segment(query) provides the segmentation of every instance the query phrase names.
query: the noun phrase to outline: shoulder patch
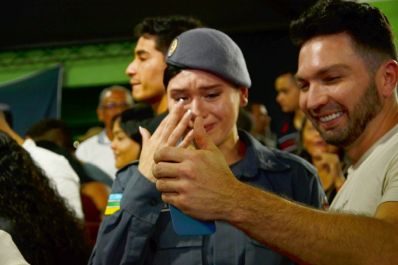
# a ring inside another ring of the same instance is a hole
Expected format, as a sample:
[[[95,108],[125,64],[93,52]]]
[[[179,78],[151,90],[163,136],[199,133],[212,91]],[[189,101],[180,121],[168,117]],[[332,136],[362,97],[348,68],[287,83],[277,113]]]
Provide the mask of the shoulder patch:
[[[120,202],[123,196],[123,194],[121,193],[113,193],[115,194],[110,194],[105,212],[105,215],[111,215],[120,210]]]

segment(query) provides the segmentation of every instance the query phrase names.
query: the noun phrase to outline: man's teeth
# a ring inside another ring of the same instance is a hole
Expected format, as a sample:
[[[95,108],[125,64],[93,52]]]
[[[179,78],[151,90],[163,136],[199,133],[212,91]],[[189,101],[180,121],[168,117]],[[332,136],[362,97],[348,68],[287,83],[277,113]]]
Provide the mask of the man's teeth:
[[[336,113],[335,113],[321,117],[320,120],[322,122],[328,122],[339,117],[343,114],[342,112],[338,112]]]

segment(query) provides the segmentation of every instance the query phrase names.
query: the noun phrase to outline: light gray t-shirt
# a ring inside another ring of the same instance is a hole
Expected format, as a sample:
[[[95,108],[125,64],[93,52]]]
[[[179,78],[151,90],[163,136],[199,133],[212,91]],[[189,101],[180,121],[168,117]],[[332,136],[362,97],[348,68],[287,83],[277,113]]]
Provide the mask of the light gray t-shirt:
[[[344,211],[354,213],[363,214],[369,216],[374,216],[379,205],[385,202],[392,201],[398,201],[398,125],[397,125],[374,144],[355,165],[351,166],[348,170],[347,180],[334,199],[330,209],[333,211]]]

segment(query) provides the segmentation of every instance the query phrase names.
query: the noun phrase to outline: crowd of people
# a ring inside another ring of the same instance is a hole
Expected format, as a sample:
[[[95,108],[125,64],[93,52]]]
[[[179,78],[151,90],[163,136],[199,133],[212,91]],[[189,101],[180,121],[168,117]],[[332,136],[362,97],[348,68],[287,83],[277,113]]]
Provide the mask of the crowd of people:
[[[126,75],[130,78],[131,90],[118,86],[105,87],[99,96],[97,115],[104,128],[80,143],[75,151],[68,126],[61,120],[45,119],[32,126],[24,135],[18,135],[12,128],[12,111],[0,111],[0,243],[7,251],[0,250],[0,263],[5,264],[214,264],[315,264],[319,265],[352,264],[395,264],[398,259],[398,107],[397,94],[398,72],[397,56],[390,24],[381,11],[365,3],[339,0],[321,0],[291,23],[291,36],[299,51],[297,71],[283,73],[275,77],[276,102],[289,117],[277,130],[271,128],[272,119],[263,103],[254,101],[249,97],[252,81],[242,51],[232,38],[219,30],[205,27],[197,18],[179,16],[148,17],[136,26],[134,60],[126,67]],[[213,228],[205,233],[195,230],[197,224]],[[184,234],[177,226],[186,225]]]

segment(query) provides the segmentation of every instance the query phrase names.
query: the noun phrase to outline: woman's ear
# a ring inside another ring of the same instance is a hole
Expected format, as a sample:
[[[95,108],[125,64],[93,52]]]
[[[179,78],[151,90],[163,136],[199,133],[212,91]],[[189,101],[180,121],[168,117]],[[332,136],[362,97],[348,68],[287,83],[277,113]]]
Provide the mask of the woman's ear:
[[[248,103],[248,88],[241,87],[243,88],[239,88],[240,92],[240,107],[243,107],[247,105]]]

